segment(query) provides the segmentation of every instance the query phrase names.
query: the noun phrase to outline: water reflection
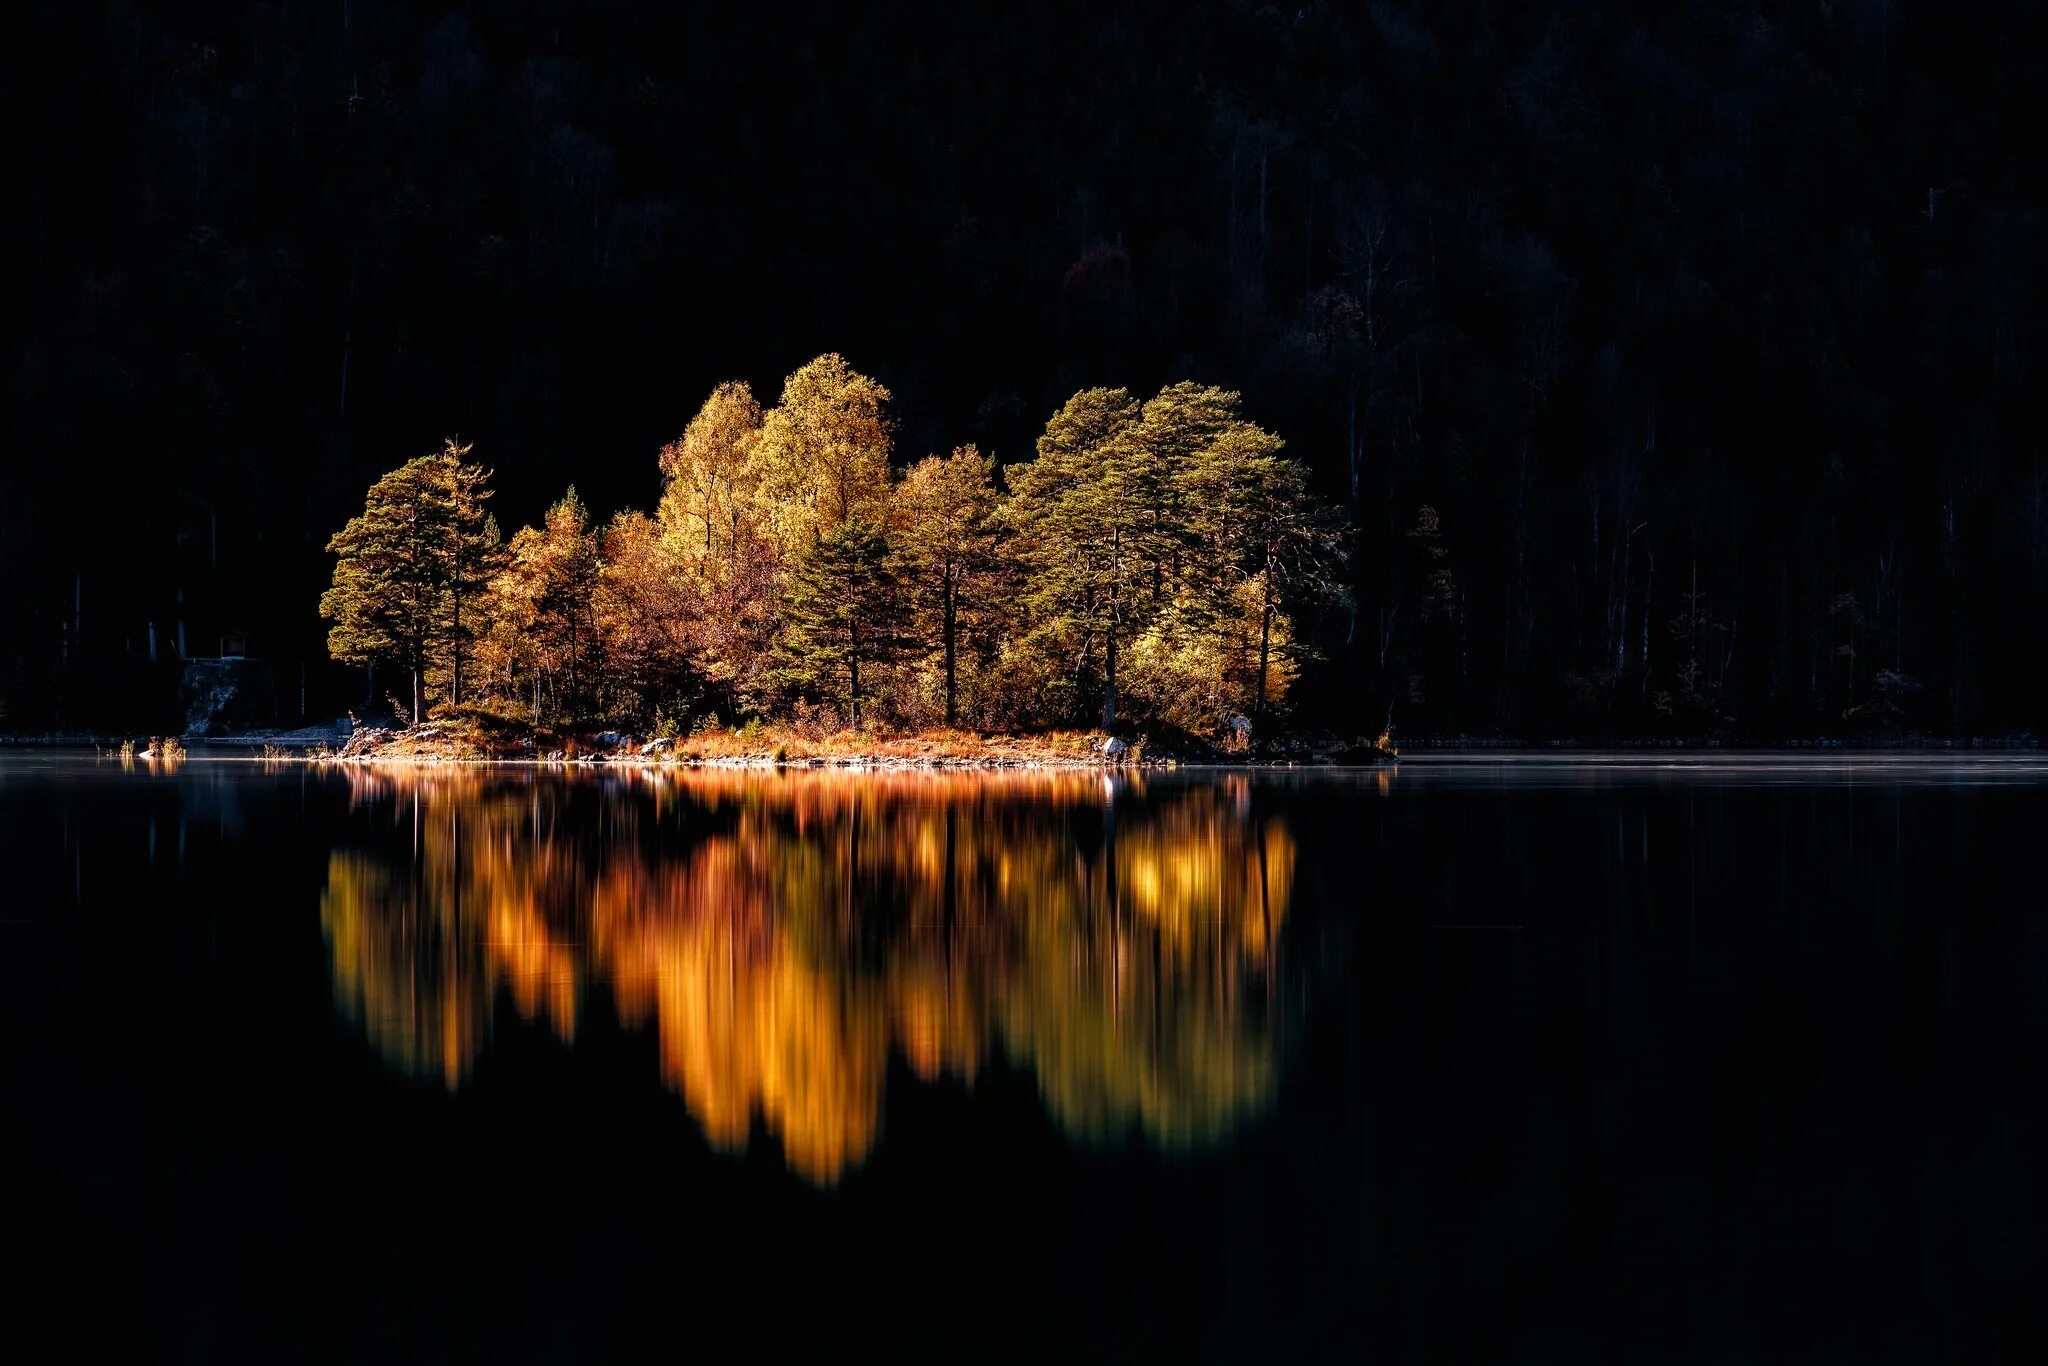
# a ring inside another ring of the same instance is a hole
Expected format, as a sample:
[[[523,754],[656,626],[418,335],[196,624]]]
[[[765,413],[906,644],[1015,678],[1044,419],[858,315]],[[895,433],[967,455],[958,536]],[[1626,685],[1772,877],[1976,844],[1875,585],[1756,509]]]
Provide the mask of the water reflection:
[[[973,1079],[995,1049],[1034,1073],[1051,1115],[1073,1137],[1187,1147],[1213,1142],[1270,1099],[1275,1072],[1272,1000],[1296,851],[1282,822],[1257,812],[1244,779],[1198,784],[1107,783],[1098,775],[788,774],[613,772],[577,779],[528,771],[348,769],[353,800],[375,823],[368,845],[332,854],[322,908],[337,1004],[392,1066],[458,1088],[483,1054],[499,999],[568,1040],[598,987],[626,1025],[655,1031],[664,1077],[719,1149],[743,1150],[757,1121],[778,1139],[788,1165],[815,1183],[831,1183],[874,1150],[891,1054],[919,1077]]]

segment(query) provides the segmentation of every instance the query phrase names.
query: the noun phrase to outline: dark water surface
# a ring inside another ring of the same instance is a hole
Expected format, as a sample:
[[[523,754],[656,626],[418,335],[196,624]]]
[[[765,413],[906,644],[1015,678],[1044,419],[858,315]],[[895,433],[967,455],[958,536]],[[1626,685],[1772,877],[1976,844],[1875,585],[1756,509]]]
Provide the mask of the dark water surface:
[[[2027,758],[1452,758],[1350,775],[995,776],[343,769],[194,759],[170,771],[70,755],[0,755],[0,988],[5,990],[6,1331],[17,1345],[59,1333],[66,1358],[626,1359],[2035,1360],[2048,1124],[2048,926],[2040,896],[2048,769]]]

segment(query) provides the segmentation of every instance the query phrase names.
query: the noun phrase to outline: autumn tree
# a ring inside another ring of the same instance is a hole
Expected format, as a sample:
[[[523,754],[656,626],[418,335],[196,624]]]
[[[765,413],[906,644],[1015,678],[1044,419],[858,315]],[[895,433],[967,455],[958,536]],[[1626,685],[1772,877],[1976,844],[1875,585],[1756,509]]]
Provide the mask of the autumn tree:
[[[992,620],[999,567],[996,555],[994,462],[970,445],[945,456],[929,456],[907,470],[893,492],[891,546],[896,573],[905,591],[911,635],[939,658],[944,723],[951,728],[959,723],[959,662],[963,633]]]
[[[677,440],[660,452],[663,494],[657,515],[663,562],[683,572],[695,597],[688,623],[688,646],[695,682],[718,691],[727,710],[738,710],[761,693],[768,660],[780,566],[778,546],[770,540],[774,512],[760,493],[761,465],[757,452],[764,416],[748,385],[735,381],[719,384]]]
[[[364,510],[329,541],[326,549],[338,557],[330,588],[321,596],[320,613],[331,622],[328,650],[337,661],[369,666],[390,662],[411,671],[411,718],[416,724],[423,716],[425,683],[430,667],[446,665],[452,697],[461,696],[463,660],[478,628],[477,601],[496,556],[498,534],[484,505],[490,496],[488,472],[463,460],[471,447],[448,441],[441,452],[415,459],[379,479],[368,492]]]
[[[708,579],[730,574],[754,528],[757,475],[753,453],[762,430],[763,414],[748,384],[733,381],[719,384],[676,441],[664,447],[659,456],[664,489],[658,515],[661,528]]]
[[[694,656],[703,598],[694,577],[680,561],[674,540],[663,535],[658,523],[644,513],[628,510],[617,515],[601,532],[593,618],[601,654],[617,682],[635,695],[643,719],[698,692]]]
[[[888,539],[880,526],[860,515],[824,531],[792,572],[783,603],[784,628],[776,643],[780,677],[792,690],[844,701],[850,724],[862,725],[865,699],[864,668],[894,660],[901,648],[899,586],[890,568]]]
[[[598,701],[600,646],[596,618],[596,601],[601,562],[587,509],[573,487],[547,511],[540,527],[523,527],[508,544],[505,567],[493,587],[501,606],[500,649],[513,661],[512,671],[529,693],[532,719],[580,717]]]
[[[777,406],[764,415],[758,439],[754,441],[750,473],[767,534],[788,561],[806,555],[813,540],[856,518],[879,524],[888,490],[893,427],[886,411],[890,391],[834,353],[818,357],[787,377]]]

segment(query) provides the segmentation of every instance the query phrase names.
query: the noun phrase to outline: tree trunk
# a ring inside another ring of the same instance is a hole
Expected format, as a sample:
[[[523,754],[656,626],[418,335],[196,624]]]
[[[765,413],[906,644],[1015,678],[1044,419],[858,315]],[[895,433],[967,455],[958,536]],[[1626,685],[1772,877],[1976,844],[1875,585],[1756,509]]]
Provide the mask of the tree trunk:
[[[857,730],[861,724],[858,627],[856,623],[850,629],[848,662],[849,672],[849,693],[851,725]]]
[[[1106,731],[1113,729],[1116,723],[1117,699],[1117,636],[1113,615],[1107,638],[1106,661],[1106,685],[1105,698],[1102,714],[1102,723]]]
[[[1270,590],[1268,588],[1262,612],[1255,718],[1259,724],[1259,730],[1262,735],[1266,710],[1270,655],[1270,630],[1273,611]]]
[[[421,722],[422,704],[422,667],[420,661],[415,659],[412,671],[412,724],[417,725]]]
[[[458,560],[452,594],[451,663],[451,679],[450,702],[458,705],[462,699],[462,674],[463,652],[461,637],[461,571],[458,548]]]
[[[944,591],[943,626],[944,672],[944,702],[945,726],[950,729],[957,725],[956,674],[956,653],[957,605],[955,588],[949,579]]]

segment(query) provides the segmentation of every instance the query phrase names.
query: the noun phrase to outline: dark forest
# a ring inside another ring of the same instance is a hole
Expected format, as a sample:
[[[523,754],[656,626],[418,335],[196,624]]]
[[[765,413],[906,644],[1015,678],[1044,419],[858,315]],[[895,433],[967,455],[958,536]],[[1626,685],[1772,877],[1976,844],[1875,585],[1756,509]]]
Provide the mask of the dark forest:
[[[1053,411],[1079,388],[1196,382],[1230,389],[1349,518],[1348,590],[1302,621],[1301,725],[1372,734],[1389,710],[1408,736],[1751,738],[2029,734],[2042,724],[2048,595],[2048,444],[2040,395],[2044,204],[2042,16],[2032,5],[1825,4],[1042,4],[986,13],[956,5],[688,4],[36,3],[19,13],[5,58],[8,296],[0,326],[0,731],[137,727],[177,713],[182,658],[246,652],[273,667],[280,719],[331,716],[363,695],[362,672],[329,661],[318,601],[335,563],[323,549],[379,475],[456,437],[493,470],[505,525],[535,521],[571,481],[598,517],[657,498],[657,456],[722,380],[770,393],[811,356],[837,351],[893,394],[898,465],[972,443],[1004,464],[1027,459]]]

